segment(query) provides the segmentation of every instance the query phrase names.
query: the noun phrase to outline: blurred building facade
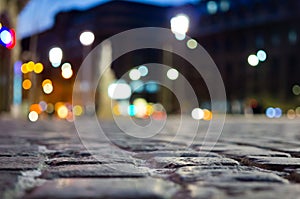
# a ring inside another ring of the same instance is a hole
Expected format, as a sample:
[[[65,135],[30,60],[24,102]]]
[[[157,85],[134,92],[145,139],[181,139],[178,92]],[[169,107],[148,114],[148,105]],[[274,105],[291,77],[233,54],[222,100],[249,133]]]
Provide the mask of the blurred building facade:
[[[75,74],[69,82],[59,77],[60,70],[53,70],[49,61],[48,54],[49,50],[56,45],[63,49],[64,61],[69,62],[74,66],[74,72],[76,73],[82,61],[86,51],[78,39],[81,32],[85,30],[91,30],[95,35],[95,41],[88,51],[110,36],[129,29],[149,26],[170,28],[170,18],[179,13],[183,13],[189,16],[191,22],[188,34],[207,50],[219,68],[224,81],[229,101],[244,101],[248,98],[253,98],[264,104],[299,103],[299,98],[292,93],[292,86],[299,83],[300,70],[299,66],[299,37],[300,27],[298,22],[300,18],[299,12],[300,2],[296,0],[229,0],[207,1],[203,0],[196,4],[177,7],[163,7],[123,1],[112,1],[85,11],[73,11],[61,13],[56,16],[56,22],[53,28],[37,35],[37,60],[45,64],[45,69],[42,74],[43,78],[55,78],[57,90],[47,97],[48,101],[60,100],[65,101],[70,101]],[[162,52],[153,50],[149,51],[138,52],[124,56],[113,63],[112,68],[118,78],[131,68],[147,62],[163,62]],[[204,83],[199,76],[195,76],[187,62],[181,58],[174,56],[172,63],[187,69],[183,71],[198,94],[201,102],[209,101],[209,96]],[[249,65],[247,60],[249,55],[256,54],[259,49],[267,53],[267,59],[254,67]],[[25,38],[22,42],[23,52],[30,50],[30,38]]]
[[[14,63],[19,59],[20,47],[17,42],[13,49],[8,49],[3,46],[0,46],[0,112],[6,112],[10,111],[10,109],[13,103],[13,85]],[[15,29],[17,22],[18,14],[26,4],[28,0],[0,0],[0,23],[4,26],[10,29]]]

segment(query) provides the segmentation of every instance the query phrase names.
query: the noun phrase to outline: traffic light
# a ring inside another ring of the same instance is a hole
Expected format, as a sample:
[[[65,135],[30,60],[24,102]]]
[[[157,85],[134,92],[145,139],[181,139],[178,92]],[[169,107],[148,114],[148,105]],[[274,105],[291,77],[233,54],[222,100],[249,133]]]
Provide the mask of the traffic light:
[[[10,29],[6,27],[2,26],[0,26],[0,44],[9,49],[15,48],[14,47],[16,43],[16,35],[14,29]]]

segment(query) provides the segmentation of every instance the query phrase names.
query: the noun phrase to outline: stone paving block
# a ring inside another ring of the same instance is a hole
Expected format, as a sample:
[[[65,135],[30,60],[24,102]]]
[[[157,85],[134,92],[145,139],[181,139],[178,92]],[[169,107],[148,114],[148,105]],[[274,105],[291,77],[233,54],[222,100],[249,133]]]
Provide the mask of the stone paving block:
[[[240,164],[236,161],[232,159],[227,158],[211,157],[155,157],[151,159],[147,162],[156,168],[177,168],[185,166],[205,166],[209,165],[211,166],[216,165],[231,166],[238,165]]]
[[[0,157],[0,170],[25,170],[36,169],[40,167],[41,165],[41,158],[37,157],[25,157],[19,156],[21,157]]]
[[[276,151],[272,151],[270,150],[253,147],[247,146],[238,146],[233,149],[229,149],[222,152],[222,154],[225,154],[226,156],[238,158],[242,158],[246,156],[263,156],[280,157],[291,157],[291,155],[290,154]]]
[[[0,171],[0,198],[6,198],[4,197],[5,191],[6,191],[14,189],[15,185],[16,184],[18,179],[18,175],[20,175],[20,172],[14,171],[9,171],[5,170],[7,171]]]
[[[37,145],[33,146],[23,145],[0,145],[0,157],[3,156],[9,157],[14,156],[33,156],[37,157],[39,154],[39,148]]]
[[[272,157],[253,156],[249,156],[242,159],[242,163],[247,165],[261,167],[259,168],[274,170],[281,171],[288,168],[291,169],[296,168],[300,168],[300,158]]]
[[[150,171],[146,168],[141,167],[137,167],[131,164],[84,164],[82,165],[67,165],[52,167],[47,169],[42,173],[41,178],[51,179],[61,177],[65,178],[72,177],[78,178],[81,177],[108,177],[106,178],[113,177],[141,177],[148,176]]]
[[[207,152],[199,151],[186,151],[182,150],[184,151],[166,151],[142,152],[134,154],[133,156],[137,158],[143,159],[147,159],[155,157],[222,157],[216,153]]]
[[[199,182],[195,184],[194,185],[198,187],[202,187],[215,188],[225,193],[223,198],[229,199],[237,197],[237,198],[241,196],[242,198],[244,195],[244,199],[247,199],[246,195],[247,193],[251,193],[259,191],[269,193],[267,192],[273,193],[278,187],[285,186],[285,184],[272,183],[260,182]],[[264,197],[261,198],[265,199]]]
[[[25,199],[70,199],[80,199],[84,198],[95,199],[110,199],[125,198],[130,199],[141,198],[158,199],[171,198],[178,190],[179,186],[171,182],[165,181],[160,179],[146,178],[115,178],[101,179],[95,178],[91,179],[71,178],[67,178],[65,179],[59,179],[47,182],[43,185],[34,189],[34,190],[25,197]]]
[[[186,145],[179,145],[174,143],[168,142],[125,142],[127,141],[123,142],[115,143],[116,145],[125,150],[134,151],[132,152],[147,151],[167,151],[174,150],[172,151],[180,150],[184,150],[187,148]]]
[[[300,183],[300,169],[295,169],[287,171],[290,173],[288,177],[287,175],[287,179],[289,179],[291,181],[298,183]]]
[[[242,193],[244,194],[238,194],[225,197],[223,198],[234,199],[256,199],[260,198],[265,199],[299,199],[300,197],[300,192],[299,185],[282,185],[280,186],[277,185],[269,187],[269,189],[255,189],[250,191],[244,192]]]
[[[90,164],[114,164],[118,163],[137,164],[142,164],[142,160],[130,158],[129,156],[127,157],[102,157],[104,156],[100,157],[89,156],[87,157],[84,156],[80,157],[66,157],[52,158],[45,161],[46,164],[51,166],[70,165]]]
[[[182,167],[177,170],[173,178],[177,179],[177,181],[182,182],[193,182],[197,181],[214,182],[256,182],[277,183],[288,183],[288,181],[282,178],[275,174],[268,172],[264,172],[260,170],[249,167],[239,166],[213,166],[209,167],[199,166],[189,166],[185,167]]]
[[[221,191],[216,188],[210,187],[202,187],[194,185],[188,185],[188,189],[190,192],[190,194],[191,198],[200,199],[219,199],[224,198],[225,194]]]

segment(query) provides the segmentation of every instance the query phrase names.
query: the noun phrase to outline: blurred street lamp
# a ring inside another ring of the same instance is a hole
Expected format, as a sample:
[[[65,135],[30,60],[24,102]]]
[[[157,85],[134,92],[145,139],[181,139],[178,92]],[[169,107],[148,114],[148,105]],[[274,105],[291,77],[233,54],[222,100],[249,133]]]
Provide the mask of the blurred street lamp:
[[[185,36],[188,30],[189,26],[189,17],[186,15],[182,14],[178,14],[170,20],[171,28],[172,32],[176,35],[175,36],[178,40],[182,40],[185,39]]]
[[[95,37],[93,33],[90,31],[85,31],[81,33],[79,39],[82,45],[87,46],[91,45],[94,41]]]
[[[93,95],[91,89],[91,87],[93,79],[94,68],[92,67],[83,67],[84,72],[79,76],[80,82],[80,91],[83,92],[82,98],[82,102],[85,107],[86,111],[87,115],[88,114],[92,113],[93,108],[92,102],[91,100]],[[83,47],[82,51],[83,55],[83,60],[86,59],[85,62],[87,66],[92,66],[92,62],[93,62],[92,58],[87,56],[90,51],[91,51],[92,45],[95,39],[95,37],[94,33],[88,30],[87,30],[85,31],[84,31],[80,34],[79,39]],[[88,58],[87,60],[86,57]]]
[[[52,48],[49,52],[49,60],[51,63],[53,67],[58,67],[61,63],[61,62],[63,55],[62,49],[58,47],[56,47]]]

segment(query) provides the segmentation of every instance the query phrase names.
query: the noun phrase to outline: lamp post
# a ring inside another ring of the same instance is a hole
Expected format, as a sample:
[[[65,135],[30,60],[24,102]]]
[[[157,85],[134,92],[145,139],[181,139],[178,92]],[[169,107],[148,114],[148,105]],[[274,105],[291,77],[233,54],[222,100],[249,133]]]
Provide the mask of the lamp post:
[[[93,111],[92,103],[91,98],[92,100],[92,94],[91,87],[93,79],[93,69],[92,60],[87,58],[86,63],[88,67],[84,67],[83,70],[84,70],[81,77],[79,77],[80,79],[80,92],[82,92],[82,103],[85,107],[87,115]],[[84,31],[80,34],[79,39],[80,41],[83,46],[83,61],[91,49],[91,47],[95,39],[95,36],[93,32],[86,30],[88,31]]]

